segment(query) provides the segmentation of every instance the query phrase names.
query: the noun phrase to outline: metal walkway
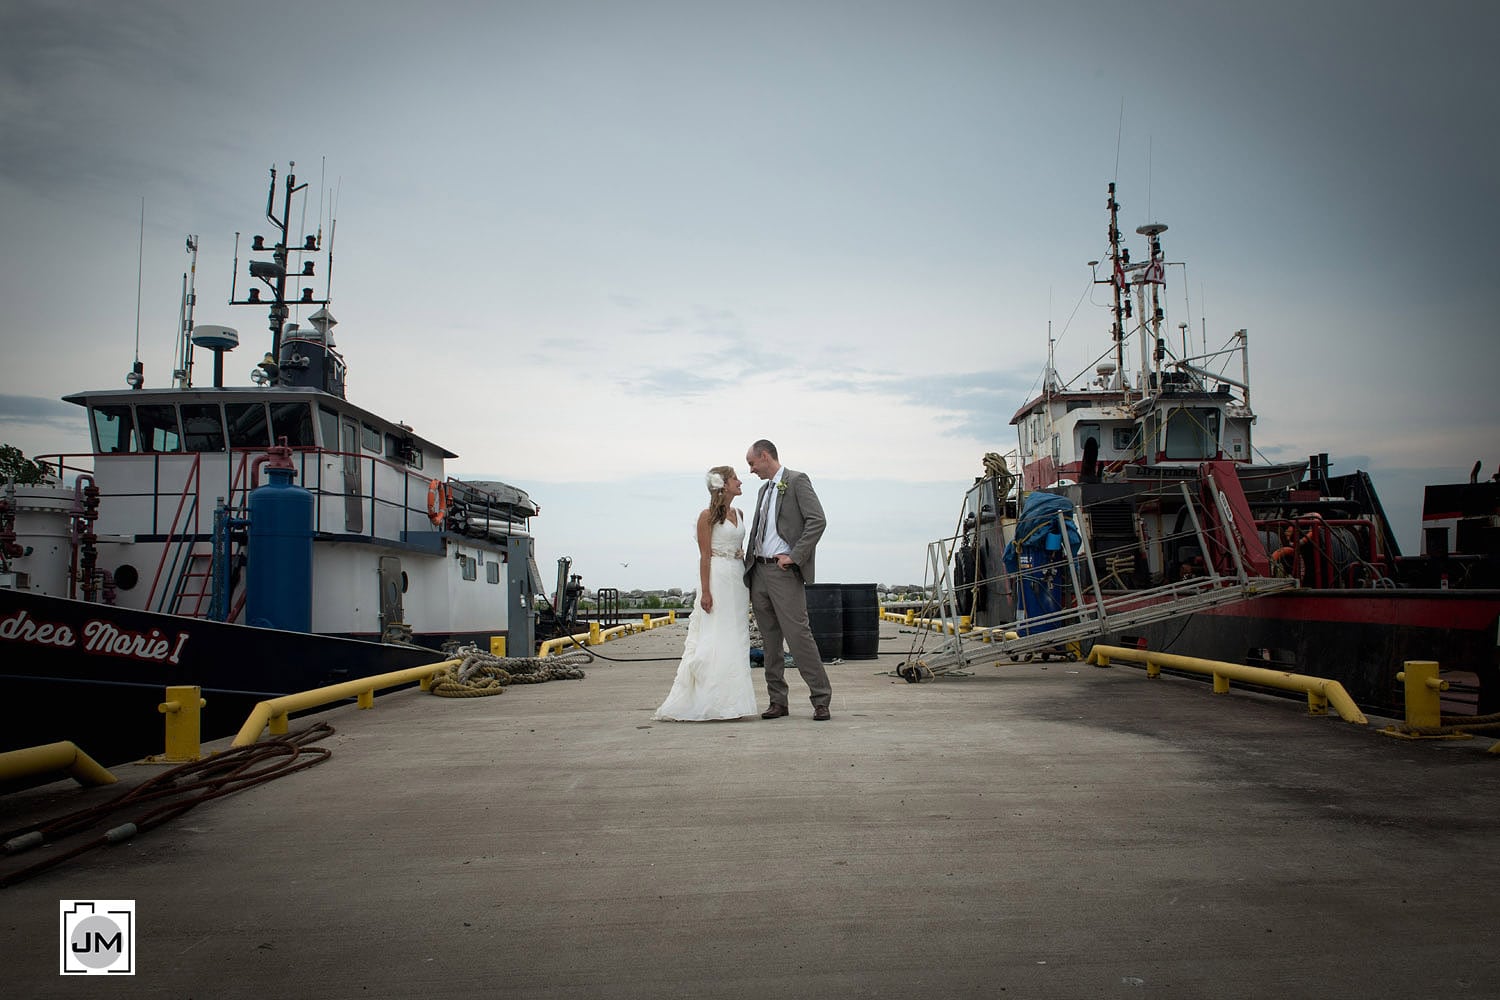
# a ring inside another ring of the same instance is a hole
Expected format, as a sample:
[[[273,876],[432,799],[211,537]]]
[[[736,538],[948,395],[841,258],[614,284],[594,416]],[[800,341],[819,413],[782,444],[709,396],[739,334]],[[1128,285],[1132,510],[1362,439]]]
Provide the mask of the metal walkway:
[[[1238,525],[1249,513],[1237,515],[1230,500],[1209,475],[1208,519],[1212,529],[1207,533],[1185,484],[1180,487],[1193,534],[1201,552],[1210,552],[1209,535],[1217,532],[1218,548],[1227,557],[1226,572],[1221,574],[1212,558],[1205,562],[1205,575],[1138,590],[1104,591],[1086,530],[1080,532],[1079,550],[1070,557],[1033,572],[1056,573],[1065,567],[1074,605],[1045,615],[1031,616],[1002,625],[963,630],[958,610],[956,591],[949,569],[951,554],[943,541],[930,544],[928,552],[930,571],[937,584],[944,639],[934,650],[917,654],[905,668],[911,680],[925,673],[936,675],[1006,658],[1013,659],[1105,634],[1157,623],[1205,610],[1291,589],[1299,584],[1294,578],[1253,575],[1244,550],[1248,531]],[[1063,537],[1068,537],[1068,512],[1055,515]],[[1087,584],[1081,578],[1080,566],[1087,569]]]
[[[983,627],[947,636],[937,648],[918,656],[914,664],[935,675],[1004,659],[1012,659],[1101,635],[1170,620],[1177,617],[1294,588],[1298,582],[1289,578],[1250,578],[1242,582],[1204,577],[1146,590],[1131,591],[1109,596],[1083,606],[999,626]]]

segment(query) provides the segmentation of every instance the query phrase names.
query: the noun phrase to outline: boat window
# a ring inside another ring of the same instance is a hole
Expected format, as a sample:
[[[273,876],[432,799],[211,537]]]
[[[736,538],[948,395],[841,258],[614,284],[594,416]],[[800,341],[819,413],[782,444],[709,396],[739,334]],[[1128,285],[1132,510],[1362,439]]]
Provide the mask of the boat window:
[[[311,413],[311,408],[307,403],[299,402],[271,403],[271,413],[273,440],[279,445],[284,437],[288,446],[295,448],[306,448],[315,446]]]
[[[477,579],[477,560],[473,557],[460,555],[462,579],[466,581],[473,581]]]
[[[321,406],[318,409],[318,416],[322,441],[323,450],[339,451],[339,418],[337,413]]]
[[[1065,412],[1071,412],[1080,409],[1088,408],[1094,406],[1093,400],[1070,400],[1066,402]]]
[[[134,433],[134,424],[131,409],[128,405],[95,406],[92,411],[96,442],[96,449],[99,453],[110,454],[133,452],[138,451]]]
[[[361,424],[361,446],[364,451],[372,452],[379,454],[382,448],[381,434],[378,429],[368,424]]]
[[[1100,432],[1100,425],[1096,423],[1079,423],[1076,429],[1077,448],[1081,454],[1089,439],[1093,439],[1096,443],[1096,448],[1103,438]]]
[[[1135,453],[1140,447],[1140,430],[1138,426],[1131,427],[1117,427],[1113,429],[1113,446],[1115,451],[1121,453]]]
[[[139,405],[136,410],[142,450],[149,452],[176,452],[181,450],[181,436],[176,408],[169,404]]]
[[[399,438],[392,434],[385,434],[385,454],[388,459],[404,463],[416,469],[421,469],[423,465],[423,458],[421,449],[410,439]]]
[[[265,407],[264,403],[226,403],[225,408],[230,446],[235,448],[267,447],[270,443]]]
[[[493,584],[500,584],[500,566],[498,562],[491,561],[486,564],[486,578],[488,583]]]
[[[1197,460],[1215,458],[1218,452],[1219,420],[1220,414],[1217,409],[1183,407],[1171,412],[1167,420],[1164,447],[1165,458],[1169,460]]]
[[[183,403],[181,407],[183,434],[186,450],[197,452],[219,452],[224,450],[226,438],[219,404],[193,404]]]

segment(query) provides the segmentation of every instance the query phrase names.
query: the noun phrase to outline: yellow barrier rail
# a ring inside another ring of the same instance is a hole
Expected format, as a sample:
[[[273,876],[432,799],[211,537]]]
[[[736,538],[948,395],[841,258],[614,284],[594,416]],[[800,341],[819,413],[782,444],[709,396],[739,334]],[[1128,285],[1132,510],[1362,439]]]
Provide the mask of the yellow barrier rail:
[[[37,775],[63,771],[83,785],[105,785],[117,782],[116,777],[72,742],[65,741],[0,753],[0,783],[5,783]]]
[[[648,630],[676,623],[676,611],[672,608],[664,618],[655,619],[649,614],[643,614],[641,623],[629,623],[604,629],[597,623],[592,623],[588,632],[558,637],[541,643],[538,648],[538,658],[546,658],[570,649],[595,645],[616,639],[640,630]]]
[[[450,659],[428,665],[362,678],[260,702],[252,711],[232,743],[236,747],[255,744],[268,727],[272,735],[284,735],[287,731],[288,714],[356,697],[360,709],[373,708],[375,691],[419,681],[422,690],[428,690],[435,675],[449,667],[461,664],[462,659]]]
[[[945,634],[964,635],[972,630],[970,616],[962,616],[956,628],[942,619],[917,617],[913,611],[907,611],[902,613],[882,612],[879,617],[883,620]],[[985,636],[982,641],[990,641],[989,637]]]
[[[1096,666],[1108,667],[1113,660],[1145,664],[1148,677],[1158,677],[1162,668],[1212,675],[1214,694],[1228,693],[1230,680],[1284,690],[1303,692],[1307,696],[1310,715],[1325,715],[1331,704],[1342,720],[1355,724],[1367,725],[1368,721],[1339,682],[1328,679],[1226,662],[1117,646],[1095,645],[1087,661]]]
[[[591,644],[592,638],[591,633],[577,633],[572,635],[559,637],[540,643],[538,650],[538,658],[544,658],[555,655],[565,650],[577,647],[585,647]]]

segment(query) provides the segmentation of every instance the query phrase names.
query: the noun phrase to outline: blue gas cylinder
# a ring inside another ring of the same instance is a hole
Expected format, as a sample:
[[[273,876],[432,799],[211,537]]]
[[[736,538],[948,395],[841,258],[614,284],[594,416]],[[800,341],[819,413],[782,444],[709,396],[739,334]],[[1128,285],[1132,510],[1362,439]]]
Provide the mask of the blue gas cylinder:
[[[291,482],[296,472],[287,456],[274,456],[267,469],[269,481],[251,492],[248,499],[249,516],[246,597],[246,622],[252,626],[310,633],[313,553],[313,494]]]

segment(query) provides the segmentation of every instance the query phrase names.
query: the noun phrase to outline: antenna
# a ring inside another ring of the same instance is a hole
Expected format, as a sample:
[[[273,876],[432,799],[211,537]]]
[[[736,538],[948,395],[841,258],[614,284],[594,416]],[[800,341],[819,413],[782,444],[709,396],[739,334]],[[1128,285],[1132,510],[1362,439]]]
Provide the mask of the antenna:
[[[191,257],[190,272],[184,275],[183,293],[179,318],[179,339],[173,374],[174,386],[183,389],[192,388],[193,349],[193,314],[196,301],[195,286],[198,236],[189,234],[186,238],[186,248]]]
[[[138,253],[138,276],[135,333],[135,347],[132,368],[126,378],[127,384],[133,389],[139,390],[143,384],[143,366],[139,355],[143,262],[144,228],[144,196],[141,201]]]
[[[1117,134],[1117,140],[1116,157],[1113,177],[1113,181],[1117,181],[1118,177],[1120,152],[1123,134],[1123,119],[1125,100],[1124,95],[1121,96],[1119,119]]]

